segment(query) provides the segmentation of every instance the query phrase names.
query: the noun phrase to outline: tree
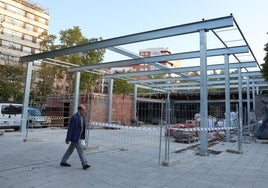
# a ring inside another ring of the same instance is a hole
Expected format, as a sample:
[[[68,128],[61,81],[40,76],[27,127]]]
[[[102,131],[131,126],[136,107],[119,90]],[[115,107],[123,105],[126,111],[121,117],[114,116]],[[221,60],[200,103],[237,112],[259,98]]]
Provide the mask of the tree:
[[[8,65],[5,65],[1,66],[0,71],[0,76],[1,74],[0,81],[0,99],[4,101],[12,100],[13,101],[22,101],[23,95],[23,88],[25,77],[25,67],[19,64],[13,65],[6,64]]]
[[[39,96],[44,96],[45,98],[48,94],[52,94],[54,91],[54,82],[55,76],[53,76],[57,74],[55,67],[47,64],[42,64],[42,67],[37,73],[40,79],[40,82],[38,82],[38,87],[35,88],[38,88],[35,93],[36,94]]]
[[[265,46],[264,50],[266,51],[266,54],[264,58],[264,63],[262,65],[262,70],[261,71],[263,76],[266,81],[268,81],[268,42]]]
[[[56,45],[54,45],[56,38],[57,38],[56,35],[47,35],[49,34],[45,31],[46,32],[40,33],[42,34],[38,37],[42,39],[42,41],[40,43],[40,51],[49,51],[57,49],[59,47]]]
[[[133,94],[134,88],[134,86],[133,85],[128,83],[127,80],[116,78],[114,81],[113,93],[120,94]]]
[[[37,100],[43,101],[48,94],[61,94],[62,88],[60,88],[55,85],[55,81],[62,81],[64,78],[67,84],[68,82],[66,90],[70,92],[74,91],[73,90],[74,74],[68,72],[67,68],[63,68],[58,66],[42,63],[41,68],[33,71],[32,78],[32,83],[31,87],[30,98]],[[0,100],[6,101],[9,100],[15,100],[19,102],[23,101],[23,90],[26,74],[25,66],[19,64],[13,65],[2,65],[0,69]],[[43,52],[55,50],[72,46],[83,44],[90,42],[90,40],[83,36],[79,27],[76,26],[71,29],[66,30],[60,32],[60,43],[56,45],[56,35],[50,35],[46,32],[44,32],[38,37],[42,39],[40,43],[40,51]],[[74,54],[68,55],[60,57],[55,57],[59,60],[62,60],[68,62],[79,65],[83,65],[96,64],[102,61],[105,50],[100,49]],[[99,75],[91,73],[85,72],[81,72],[81,82],[80,89],[83,91],[89,91],[93,89],[98,82]]]
[[[52,92],[55,94],[61,94],[62,91],[66,92],[73,92],[74,87],[75,75],[74,73],[69,73],[67,68],[62,67],[53,65],[45,65],[43,64],[39,74],[41,82],[42,82],[39,93],[41,92],[44,94],[48,92]],[[75,25],[73,28],[65,30],[60,31],[59,45],[55,45],[56,37],[55,35],[47,35],[47,33],[43,33],[42,36],[44,39],[41,44],[40,50],[47,51],[65,48],[73,46],[85,44],[90,42],[90,40],[83,36],[79,27]],[[55,59],[82,66],[84,65],[97,64],[103,61],[103,57],[105,52],[102,48],[97,50],[94,50],[78,53],[57,57]],[[85,71],[81,72],[80,85],[80,90],[84,92],[89,92],[93,91],[99,79],[99,75]],[[55,85],[54,82],[63,82],[67,83],[66,88],[62,88]]]

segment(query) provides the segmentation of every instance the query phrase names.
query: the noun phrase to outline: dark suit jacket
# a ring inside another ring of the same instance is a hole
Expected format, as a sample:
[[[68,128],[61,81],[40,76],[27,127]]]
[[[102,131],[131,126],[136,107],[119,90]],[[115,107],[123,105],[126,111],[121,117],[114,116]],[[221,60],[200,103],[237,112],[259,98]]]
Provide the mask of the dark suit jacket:
[[[85,139],[85,125],[86,125],[84,117],[83,118],[83,129],[82,131],[81,129],[81,117],[78,112],[72,115],[68,128],[66,139],[66,141],[77,142],[80,140],[78,139]],[[81,134],[81,130],[82,132]]]

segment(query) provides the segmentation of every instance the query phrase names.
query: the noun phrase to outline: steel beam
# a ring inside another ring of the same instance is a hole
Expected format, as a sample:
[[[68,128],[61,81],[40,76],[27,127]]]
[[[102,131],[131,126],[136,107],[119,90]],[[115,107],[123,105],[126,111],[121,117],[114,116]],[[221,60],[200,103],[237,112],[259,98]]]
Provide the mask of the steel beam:
[[[200,71],[200,66],[195,66],[193,67],[185,67],[181,68],[165,69],[157,70],[143,71],[126,73],[114,74],[105,75],[102,77],[106,79],[109,78],[117,78],[130,77],[151,75],[162,74],[178,73],[191,72],[195,72]],[[234,67],[232,68],[239,67],[256,67],[256,62],[247,62],[245,63],[236,63],[230,64],[230,67]],[[218,65],[209,65],[207,66],[207,70],[220,70],[224,68],[224,65],[220,64]]]
[[[179,86],[175,87],[161,87],[161,89],[168,91],[175,90],[173,91],[178,90],[178,91],[185,90],[183,91],[188,90],[199,90],[200,88],[200,86],[190,86],[186,87],[188,86],[182,87]],[[210,89],[222,89],[226,87],[225,85],[213,85],[208,87]],[[267,83],[263,83],[258,85],[258,86],[263,87],[268,87],[268,84]],[[238,86],[238,84],[234,84],[230,85],[230,88],[237,88]],[[256,84],[251,84],[248,86],[252,87],[257,85]],[[241,86],[244,87],[246,87],[246,85]],[[149,85],[148,87],[150,87]],[[156,86],[155,88],[157,88]]]
[[[148,89],[161,92],[167,93],[168,91],[164,89],[151,87],[149,86],[141,85],[137,84],[137,87],[145,89]]]
[[[81,71],[89,70],[106,68],[117,67],[121,67],[140,64],[151,64],[157,62],[169,61],[174,60],[190,59],[195,58],[199,58],[200,56],[200,52],[198,51],[193,51],[195,52],[178,53],[167,55],[163,55],[144,58],[140,58],[123,60],[116,61],[98,64],[90,65],[75,67],[71,67],[69,70],[70,72]],[[246,46],[237,46],[235,47],[225,48],[221,48],[209,50],[207,52],[207,57],[217,56],[221,55],[237,53],[247,53],[248,51],[248,47]]]
[[[186,86],[199,86],[200,84],[201,83],[191,81],[193,82],[177,82],[171,83],[165,82],[167,83],[162,83],[156,84],[158,83],[152,84],[147,84],[147,86],[154,87],[166,87],[181,86],[179,87]],[[208,85],[209,87],[215,85],[224,85],[226,86],[225,80],[209,80],[208,78]],[[263,79],[252,79],[251,81],[257,82],[259,84],[264,84],[267,82]],[[238,80],[230,80],[229,83],[232,84],[238,84]],[[246,84],[246,80],[242,80],[242,83],[245,84]],[[224,78],[224,76],[220,77],[223,78]],[[268,82],[267,85],[268,87]],[[164,82],[164,79],[163,80]]]
[[[186,78],[182,77],[169,77],[167,78],[155,78],[151,79],[135,80],[130,80],[127,82],[132,84],[139,83],[141,84],[144,83],[164,82],[170,82],[174,81],[187,80]],[[249,76],[260,77],[256,79],[262,79],[262,74],[258,71],[254,71],[249,73],[247,72],[245,72],[241,75],[245,76]],[[208,79],[217,79],[224,78],[224,74],[211,74],[213,75],[208,75]],[[237,73],[230,73],[230,78],[234,78],[239,76],[238,75]],[[191,76],[191,78],[195,79],[199,79],[201,77],[197,76]],[[245,61],[244,63],[246,63]],[[255,81],[255,78],[254,79]]]
[[[139,42],[156,39],[181,35],[193,33],[202,30],[207,30],[224,28],[233,26],[233,16],[223,17],[209,20],[205,20],[197,22],[170,27],[149,31],[133,34],[128,35],[114,38],[100,41],[92,42],[85,44],[61,49],[42,53],[31,55],[21,57],[21,62],[25,62],[30,61],[41,59],[58,57],[60,56],[83,52],[98,49],[104,49],[110,47]]]

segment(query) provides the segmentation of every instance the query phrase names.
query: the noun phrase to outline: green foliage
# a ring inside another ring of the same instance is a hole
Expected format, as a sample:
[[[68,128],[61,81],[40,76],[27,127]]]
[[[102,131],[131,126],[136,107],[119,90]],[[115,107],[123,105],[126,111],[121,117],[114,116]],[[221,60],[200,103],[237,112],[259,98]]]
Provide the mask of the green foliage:
[[[54,89],[54,82],[55,76],[57,73],[57,69],[56,71],[55,66],[50,65],[46,64],[42,64],[42,68],[37,72],[36,73],[38,74],[41,81],[39,83],[37,88],[36,86],[36,94],[40,96],[45,96],[49,94],[53,93]]]
[[[47,64],[43,62],[41,68],[33,71],[32,76],[31,88],[30,97],[41,101],[45,100],[48,94],[59,94],[64,89],[64,92],[73,92],[73,87],[74,83],[75,75],[74,73],[68,73],[68,69],[63,67]],[[9,100],[20,101],[20,103],[23,99],[23,91],[25,82],[26,74],[26,70],[24,66],[16,64],[18,65],[5,65],[1,66],[0,71],[0,100],[5,101]],[[72,46],[85,44],[91,41],[83,36],[79,27],[75,26],[75,27],[68,29],[64,31],[60,31],[60,44],[54,45],[57,38],[56,35],[49,35],[44,31],[39,37],[43,39],[40,43],[40,50],[42,52],[55,50]],[[56,59],[79,65],[84,65],[97,64],[103,61],[105,50],[97,50],[84,52],[58,57]],[[99,78],[99,75],[87,72],[82,72],[81,75],[80,90],[85,91],[89,91],[93,89],[98,82]],[[55,81],[67,83],[66,88],[61,88],[55,87]]]
[[[128,80],[124,80],[122,79],[116,78],[114,81],[113,93],[120,94],[132,94],[134,91],[134,86],[132,84],[128,84],[127,81]]]
[[[22,101],[23,95],[23,88],[25,77],[25,67],[19,64],[15,64],[17,65],[2,65],[0,69],[0,73],[1,77],[0,78],[0,99],[3,101],[13,100],[16,101]]]
[[[262,65],[262,74],[265,80],[268,81],[268,42],[265,46],[264,50],[266,51],[266,54],[264,58],[264,63]]]
[[[39,89],[43,90],[48,89],[45,91],[39,91],[46,94],[48,90],[51,93],[57,94],[61,92],[63,88],[52,87],[55,81],[59,81],[59,82],[63,81],[67,83],[67,87],[64,92],[73,92],[74,89],[75,75],[74,73],[68,73],[68,69],[64,67],[47,65],[48,66],[42,66],[42,72],[46,74],[40,74],[42,82],[43,87]],[[43,33],[44,40],[41,44],[41,49],[46,51],[65,48],[88,43],[91,41],[83,36],[81,31],[78,26],[74,26],[73,28],[65,30],[60,31],[60,39],[59,37],[60,44],[55,45],[56,35],[46,35],[46,33]],[[55,59],[59,60],[82,66],[87,65],[93,64],[97,64],[103,61],[103,57],[106,50],[98,49],[100,50],[94,50],[73,54],[58,57]],[[80,84],[80,90],[84,92],[91,91],[97,86],[100,75],[86,71],[81,73]]]
[[[150,75],[149,78],[154,79],[160,78],[164,78],[165,76],[165,74],[159,74],[155,75]]]
[[[57,37],[55,36],[57,35],[48,35],[48,33],[47,32],[43,32],[39,37],[43,39],[40,43],[40,50],[43,51],[49,51],[57,49],[58,46],[55,46],[54,43]]]

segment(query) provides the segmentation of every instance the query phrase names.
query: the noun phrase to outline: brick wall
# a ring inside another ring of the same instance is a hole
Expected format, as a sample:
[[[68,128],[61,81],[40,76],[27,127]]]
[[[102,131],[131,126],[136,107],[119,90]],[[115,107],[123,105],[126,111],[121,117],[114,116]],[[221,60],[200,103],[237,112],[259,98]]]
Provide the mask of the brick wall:
[[[113,96],[112,111],[112,122],[118,122],[121,124],[125,125],[129,125],[131,122],[132,115],[133,109],[133,100],[132,96],[114,94]],[[109,96],[104,94],[92,94],[91,101],[91,108],[90,113],[91,113],[90,117],[91,121],[102,122],[108,122],[108,112]]]
[[[101,122],[108,123],[108,112],[109,96],[106,94],[93,93],[91,94],[80,95],[80,103],[86,105],[88,110],[87,114],[86,119],[90,119],[90,121]],[[131,120],[133,116],[133,97],[127,95],[113,94],[112,113],[112,122],[118,122],[124,125],[131,125]],[[73,98],[69,96],[51,96],[47,98],[46,115],[51,116],[55,116],[62,117],[64,107],[64,103],[70,103],[69,108],[69,118],[73,113]]]
[[[93,94],[91,95],[90,106],[90,119],[91,121],[100,122],[108,122],[108,96],[104,94]]]
[[[114,94],[113,97],[113,102],[112,121],[121,122],[119,123],[125,125],[129,125],[131,124],[131,120],[133,116],[133,98],[132,96],[124,95],[118,95]]]

